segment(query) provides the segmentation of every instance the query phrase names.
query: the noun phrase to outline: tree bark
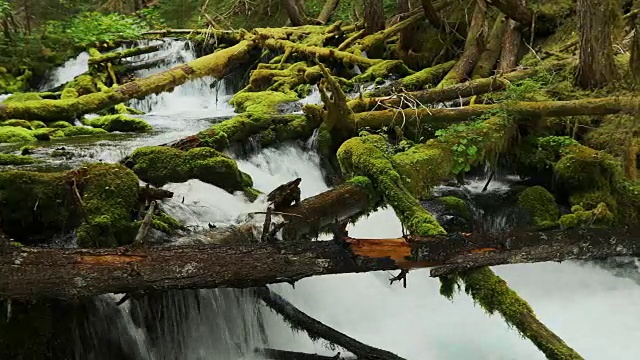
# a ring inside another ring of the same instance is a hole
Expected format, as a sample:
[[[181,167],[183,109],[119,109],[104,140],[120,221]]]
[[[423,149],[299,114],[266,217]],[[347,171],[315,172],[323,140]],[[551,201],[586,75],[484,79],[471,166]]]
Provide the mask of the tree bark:
[[[620,10],[616,5],[618,0],[578,0],[577,7],[580,33],[579,64],[576,76],[576,83],[586,89],[593,89],[601,87],[613,81],[618,77],[613,50],[613,42],[614,30],[621,17]]]
[[[530,27],[532,25],[534,17],[534,12],[526,6],[524,2],[520,0],[487,0],[489,4],[490,4],[499,9],[502,13],[506,15],[510,18],[526,27]]]
[[[305,18],[302,12],[297,5],[295,0],[281,0],[281,5],[285,10],[287,14],[292,26],[301,26],[306,24]]]
[[[363,0],[363,9],[364,25],[365,33],[368,35],[375,33],[379,31],[384,30],[385,26],[385,17],[383,4],[383,0]]]
[[[421,0],[422,5],[425,16],[430,23],[437,29],[444,29],[445,25],[444,21],[440,17],[431,0]]]
[[[486,48],[480,57],[472,72],[471,79],[478,79],[490,76],[495,65],[500,55],[502,40],[505,34],[507,21],[506,17],[500,16],[496,20],[489,36]]]
[[[170,90],[190,80],[208,75],[220,78],[232,71],[236,65],[249,59],[252,50],[255,44],[250,41],[243,41],[234,46],[197,59],[152,76],[134,81],[115,88],[70,99],[62,100],[40,100],[10,103],[0,103],[0,120],[13,119],[50,121],[67,120],[89,113],[95,112],[119,104],[128,100]]]
[[[521,40],[521,33],[516,22],[514,20],[508,19],[506,32],[502,40],[500,57],[498,64],[498,74],[500,74],[512,71],[517,67],[518,57]]]
[[[390,352],[367,345],[316,320],[298,309],[281,296],[271,291],[266,287],[254,288],[254,294],[266,304],[270,308],[282,316],[285,320],[292,328],[306,331],[312,339],[322,338],[351,352],[359,358],[366,359],[393,360],[401,360],[404,359]]]
[[[339,0],[326,0],[324,5],[317,19],[321,23],[325,24],[324,23],[328,22],[339,3]]]
[[[477,62],[484,48],[484,27],[486,11],[486,5],[485,0],[477,0],[469,28],[468,34],[462,54],[454,66],[439,84],[438,87],[446,87],[461,82],[470,74]]]
[[[640,84],[640,14],[636,14],[633,19],[634,31],[634,35],[631,46],[630,55],[630,59],[629,64],[631,73],[637,83]],[[638,0],[634,2],[636,11],[640,11],[640,1]]]
[[[304,353],[298,352],[267,348],[262,349],[256,349],[256,353],[268,359],[275,360],[356,360],[356,358],[350,357],[335,357],[341,355],[337,352],[336,356],[326,356],[315,354]]]
[[[620,229],[595,229],[486,235],[453,234],[431,238],[365,239],[343,238],[341,242],[331,241],[296,242],[272,244],[168,246],[128,252],[122,248],[100,249],[62,249],[3,246],[0,251],[0,298],[37,298],[42,297],[75,298],[110,293],[124,293],[132,291],[229,287],[239,288],[256,287],[272,283],[293,282],[306,277],[318,275],[454,265],[458,269],[471,268],[476,266],[601,258],[616,256],[640,256],[639,232],[637,228]]]

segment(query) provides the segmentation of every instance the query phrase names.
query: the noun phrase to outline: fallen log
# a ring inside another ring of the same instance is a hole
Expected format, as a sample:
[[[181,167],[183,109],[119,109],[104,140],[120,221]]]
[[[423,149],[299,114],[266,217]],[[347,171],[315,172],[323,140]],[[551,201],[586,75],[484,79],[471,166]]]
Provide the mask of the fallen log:
[[[123,50],[122,51],[110,52],[97,56],[93,56],[88,59],[89,65],[96,65],[96,64],[112,62],[115,60],[119,60],[125,58],[139,55],[146,54],[160,50],[160,45],[149,45],[151,46],[146,46]]]
[[[533,68],[511,72],[499,77],[484,78],[473,80],[463,83],[441,88],[436,88],[413,92],[399,93],[395,96],[391,97],[368,97],[355,99],[348,102],[349,107],[356,113],[368,111],[378,107],[385,108],[398,108],[419,107],[429,105],[438,102],[443,102],[463,98],[485,94],[494,91],[504,90],[513,82],[525,79],[534,76],[544,69],[545,71],[562,69],[576,62],[572,60],[553,62],[546,66]]]
[[[516,102],[505,104],[472,105],[459,108],[431,108],[395,110],[387,110],[355,113],[351,129],[354,133],[363,128],[380,129],[385,126],[405,124],[410,127],[431,126],[442,126],[454,122],[465,121],[491,111],[503,109],[508,115],[525,118],[594,115],[603,115],[623,113],[634,114],[640,110],[640,97],[610,97],[609,98],[587,99],[564,101]]]
[[[256,349],[255,353],[260,355],[267,359],[276,360],[354,360],[357,358],[351,357],[341,357],[339,352],[334,356],[326,356],[315,354],[304,353],[298,352],[267,348],[262,349]]]
[[[141,290],[155,290],[230,287],[236,288],[257,287],[272,283],[293,282],[306,277],[319,275],[454,265],[460,268],[467,260],[474,265],[494,265],[577,259],[598,259],[616,256],[640,256],[640,233],[638,228],[619,229],[592,229],[488,235],[454,234],[425,238],[376,239],[372,240],[345,238],[340,243],[336,241],[292,242],[272,244],[212,245],[150,247],[146,250],[129,251],[125,248],[93,249],[62,249],[3,246],[0,250],[0,298],[33,298],[44,297],[73,298],[110,293],[123,293]]]
[[[166,71],[113,88],[75,98],[62,100],[37,100],[20,102],[0,103],[0,120],[11,119],[38,120],[46,121],[70,120],[82,115],[98,111],[121,103],[134,98],[140,98],[152,94],[170,90],[190,80],[208,75],[220,78],[232,71],[236,65],[249,59],[251,50],[256,46],[252,41],[243,41],[234,46],[194,60],[188,63],[180,65]]]
[[[334,329],[311,317],[297,308],[279,295],[271,291],[266,287],[260,287],[252,290],[255,296],[262,300],[268,307],[283,317],[285,321],[295,329],[305,330],[312,340],[322,338],[351,352],[359,358],[366,359],[393,360],[401,360],[402,358],[390,352],[367,345],[341,332]]]
[[[530,27],[534,20],[535,15],[533,11],[522,2],[518,0],[487,0],[487,2],[495,7],[511,19],[517,22],[526,27]]]
[[[265,47],[270,49],[284,52],[289,51],[291,52],[307,58],[311,61],[317,58],[318,60],[325,61],[339,61],[348,64],[363,66],[364,68],[370,67],[382,61],[383,60],[375,60],[360,56],[344,51],[340,51],[324,47],[310,46],[285,40],[279,40],[272,38],[261,38],[257,34],[257,39],[262,42]]]

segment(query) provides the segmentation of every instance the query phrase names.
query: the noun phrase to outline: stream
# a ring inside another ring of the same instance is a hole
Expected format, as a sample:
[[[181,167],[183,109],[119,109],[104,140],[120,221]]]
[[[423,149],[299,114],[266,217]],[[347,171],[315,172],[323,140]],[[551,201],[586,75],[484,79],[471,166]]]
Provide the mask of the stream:
[[[292,286],[281,283],[270,287],[309,315],[363,342],[392,352],[411,360],[508,359],[529,360],[544,359],[543,354],[530,342],[508,327],[499,315],[489,316],[463,292],[450,301],[439,294],[439,281],[429,277],[429,269],[410,272],[406,289],[397,283],[389,285],[390,272],[322,276],[304,279]],[[191,291],[170,291],[147,301],[128,302],[118,308],[114,305],[121,295],[106,295],[96,298],[94,310],[77,338],[76,354],[78,359],[180,359],[193,360],[216,359],[261,359],[252,353],[255,347],[265,347],[330,355],[337,354],[324,343],[311,341],[306,334],[293,332],[278,316],[241,290],[218,289]],[[635,301],[640,300],[640,287],[633,279],[618,276],[589,263],[566,262],[500,266],[493,269],[533,307],[541,321],[587,359],[636,360],[640,351],[640,308]],[[178,87],[174,91],[133,101],[129,104],[149,113],[142,116],[155,128],[152,133],[141,135],[111,135],[92,142],[78,140],[55,142],[47,146],[68,146],[79,155],[70,162],[60,161],[59,166],[72,167],[84,161],[116,162],[139,146],[163,144],[195,133],[233,115],[233,107],[228,104],[231,93],[224,81],[215,83],[213,78],[202,78]],[[307,142],[282,144],[278,147],[260,150],[246,158],[238,158],[238,166],[253,177],[256,189],[266,192],[297,177],[301,177],[302,198],[312,196],[328,189],[323,179],[318,157]],[[239,222],[239,217],[249,212],[264,209],[264,201],[250,204],[240,195],[233,195],[195,179],[184,183],[166,185],[175,195],[163,207],[189,225],[201,226]],[[355,237],[395,237],[401,234],[401,225],[391,208],[385,208],[349,227],[349,234]],[[141,78],[194,58],[194,53],[184,41],[168,40],[159,55],[168,58],[164,65],[138,74]],[[81,55],[56,71],[47,86],[63,83],[86,70],[86,56]],[[466,190],[472,195],[480,192],[485,179],[474,179]],[[501,192],[509,187],[508,181],[494,181],[489,192]],[[486,216],[484,220],[489,228],[505,226],[504,221]],[[319,102],[317,94],[313,94],[306,102]]]

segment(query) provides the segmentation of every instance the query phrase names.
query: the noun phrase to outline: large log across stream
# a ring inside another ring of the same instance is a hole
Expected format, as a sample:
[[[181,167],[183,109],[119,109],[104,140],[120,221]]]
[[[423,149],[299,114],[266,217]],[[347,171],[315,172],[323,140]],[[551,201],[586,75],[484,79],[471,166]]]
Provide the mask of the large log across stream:
[[[429,238],[355,239],[345,236],[336,241],[290,242],[271,244],[172,246],[133,250],[124,248],[106,249],[46,249],[4,245],[0,250],[0,298],[26,298],[49,297],[72,298],[110,293],[121,293],[142,290],[186,289],[228,287],[239,288],[256,287],[271,283],[292,282],[306,277],[318,275],[443,266],[446,274],[453,267],[463,270],[480,266],[578,259],[593,259],[617,256],[640,256],[640,232],[638,228],[615,229],[563,230],[495,235],[454,234]],[[436,268],[433,275],[439,275],[440,270]]]

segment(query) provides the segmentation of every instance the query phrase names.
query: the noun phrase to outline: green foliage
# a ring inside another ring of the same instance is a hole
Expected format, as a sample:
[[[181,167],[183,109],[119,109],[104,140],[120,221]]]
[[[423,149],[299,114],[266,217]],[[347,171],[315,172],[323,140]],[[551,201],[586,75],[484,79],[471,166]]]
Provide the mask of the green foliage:
[[[137,39],[143,31],[147,31],[148,27],[141,19],[131,16],[124,15],[116,13],[106,14],[95,12],[86,12],[78,15],[67,21],[59,21],[49,22],[46,26],[53,34],[71,42],[74,46],[81,47],[93,46],[107,42],[119,40],[126,40]]]
[[[463,173],[469,171],[473,162],[481,156],[478,151],[478,147],[474,143],[483,139],[475,134],[474,130],[484,126],[482,121],[475,121],[468,123],[463,123],[455,124],[446,129],[437,130],[435,134],[438,138],[452,142],[452,148],[454,159],[454,166],[452,170],[453,174]]]

